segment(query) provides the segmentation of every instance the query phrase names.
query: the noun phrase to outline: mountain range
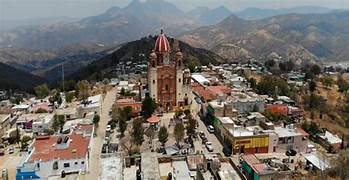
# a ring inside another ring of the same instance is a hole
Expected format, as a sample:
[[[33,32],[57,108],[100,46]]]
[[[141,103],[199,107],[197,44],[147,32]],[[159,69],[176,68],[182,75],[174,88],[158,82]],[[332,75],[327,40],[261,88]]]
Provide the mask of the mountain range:
[[[291,60],[298,63],[305,63],[314,62],[318,60],[335,61],[348,61],[349,43],[349,11],[338,11],[322,14],[291,14],[275,16],[259,20],[245,20],[233,15],[227,18],[218,24],[202,27],[195,30],[183,33],[177,37],[195,47],[205,48],[215,52],[224,58],[235,61],[253,59],[257,60],[278,59]]]

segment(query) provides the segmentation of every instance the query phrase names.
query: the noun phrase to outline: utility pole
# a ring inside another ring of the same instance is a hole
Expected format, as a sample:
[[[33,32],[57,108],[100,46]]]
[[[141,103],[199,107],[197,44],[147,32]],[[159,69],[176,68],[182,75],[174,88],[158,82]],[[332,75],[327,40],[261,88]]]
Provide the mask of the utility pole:
[[[64,82],[65,84],[64,79],[64,65],[62,62],[62,90],[64,93],[65,89]]]

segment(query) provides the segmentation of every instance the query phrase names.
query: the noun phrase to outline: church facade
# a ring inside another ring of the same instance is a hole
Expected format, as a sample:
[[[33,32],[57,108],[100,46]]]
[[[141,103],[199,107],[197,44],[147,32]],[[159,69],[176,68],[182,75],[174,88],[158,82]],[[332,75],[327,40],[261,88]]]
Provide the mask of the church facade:
[[[153,98],[158,105],[158,107],[164,111],[173,111],[177,107],[182,107],[190,105],[192,100],[191,79],[190,71],[184,67],[183,60],[183,56],[180,50],[177,47],[174,52],[172,51],[168,40],[164,33],[161,31],[156,41],[155,46],[149,58],[148,65],[148,82],[149,94],[151,98]]]

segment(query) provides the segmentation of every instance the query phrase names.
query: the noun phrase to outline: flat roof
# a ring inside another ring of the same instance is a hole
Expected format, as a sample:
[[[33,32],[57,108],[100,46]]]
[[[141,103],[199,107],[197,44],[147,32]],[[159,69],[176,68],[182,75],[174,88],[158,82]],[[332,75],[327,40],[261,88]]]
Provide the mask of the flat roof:
[[[234,124],[234,121],[229,117],[218,117],[218,118],[222,123],[223,124]]]
[[[299,129],[295,128],[288,128],[280,127],[276,127],[275,126],[274,131],[278,136],[279,137],[285,137],[300,136],[305,135],[301,132],[297,130]]]
[[[205,83],[206,82],[211,82],[209,80],[202,75],[200,74],[192,74],[191,76],[193,79],[201,84]]]
[[[331,133],[332,132],[327,131],[326,130],[325,135],[320,135],[321,138],[327,141],[331,144],[333,144],[342,143],[342,139],[340,138],[336,135]]]
[[[318,153],[312,153],[310,154],[306,154],[304,155],[305,159],[315,166],[316,167],[322,171],[323,171],[331,167],[331,166],[327,158],[322,155]]]
[[[146,180],[160,180],[159,162],[156,156],[156,153],[148,152],[143,152],[141,155],[141,165],[143,174],[143,178]]]

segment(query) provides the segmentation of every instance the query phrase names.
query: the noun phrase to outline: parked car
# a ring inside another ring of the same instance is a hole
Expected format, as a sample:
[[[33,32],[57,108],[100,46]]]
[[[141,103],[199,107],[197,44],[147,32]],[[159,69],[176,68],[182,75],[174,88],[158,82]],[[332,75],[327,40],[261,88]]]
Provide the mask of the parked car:
[[[5,154],[5,153],[4,149],[0,149],[0,156],[6,155]]]
[[[227,147],[224,147],[222,153],[223,151],[224,155],[228,157],[232,155],[232,151]]]
[[[201,131],[200,130],[199,135],[201,139],[206,137],[205,136],[205,135],[203,131]]]
[[[111,125],[107,125],[106,130],[108,132],[112,131],[111,130]]]
[[[14,149],[15,148],[11,147],[9,149],[9,154],[13,154],[14,153]]]
[[[202,140],[202,144],[206,144],[204,143],[208,142],[208,139],[205,137],[201,138]]]
[[[213,126],[211,125],[209,125],[208,127],[207,125],[207,129],[210,133],[214,133],[214,131],[215,131]]]
[[[212,143],[208,141],[208,142],[205,143],[205,145],[207,149],[209,152],[213,152],[214,150]]]

